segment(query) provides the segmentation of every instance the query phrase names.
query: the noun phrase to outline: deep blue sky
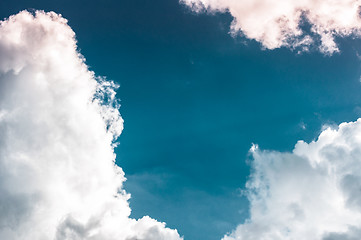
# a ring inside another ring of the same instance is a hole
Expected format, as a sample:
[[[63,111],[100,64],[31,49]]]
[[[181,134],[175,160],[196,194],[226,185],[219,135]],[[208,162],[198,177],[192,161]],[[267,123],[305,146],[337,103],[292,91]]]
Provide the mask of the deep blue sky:
[[[240,194],[249,173],[247,162],[247,153],[252,143],[258,143],[262,149],[290,151],[298,139],[310,141],[319,134],[322,124],[335,124],[345,121],[356,120],[361,114],[360,77],[361,73],[360,62],[356,55],[357,50],[361,52],[360,41],[349,39],[340,41],[341,53],[328,58],[315,51],[301,54],[284,49],[272,50],[262,50],[258,43],[241,38],[235,39],[228,35],[228,29],[231,18],[226,14],[208,15],[196,15],[174,0],[169,0],[45,1],[6,0],[0,2],[0,18],[5,18],[24,9],[35,9],[52,10],[63,15],[77,34],[78,45],[89,66],[98,75],[106,76],[119,84],[118,96],[121,100],[121,112],[126,124],[117,151],[117,162],[124,170],[128,179],[124,188],[133,195],[130,204],[133,211],[132,216],[136,218],[146,215],[167,223],[169,227],[176,228],[188,240],[212,240],[219,239],[247,217],[248,203]]]

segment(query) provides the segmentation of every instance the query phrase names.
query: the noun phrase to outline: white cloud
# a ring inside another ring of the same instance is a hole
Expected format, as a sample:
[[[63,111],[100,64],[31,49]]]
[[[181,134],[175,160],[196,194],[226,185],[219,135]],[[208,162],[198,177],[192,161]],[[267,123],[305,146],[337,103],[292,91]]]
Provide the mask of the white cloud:
[[[297,48],[307,50],[311,44],[317,44],[321,52],[329,54],[339,51],[334,37],[354,36],[361,37],[360,0],[179,0],[189,6],[195,11],[199,12],[206,11],[212,12],[217,11],[230,13],[234,19],[231,26],[231,34],[237,34],[242,33],[248,38],[257,40],[265,47],[271,49],[282,47]],[[305,21],[311,25],[311,32],[307,34],[300,28]]]
[[[137,239],[152,240],[181,240],[177,231],[166,228],[164,224],[147,217],[137,220],[129,218],[130,210],[128,203],[129,195],[124,192],[122,185],[125,179],[122,169],[116,166],[113,142],[122,131],[123,121],[119,114],[115,101],[114,85],[109,81],[95,78],[94,73],[88,70],[83,58],[76,50],[75,34],[60,15],[38,11],[33,15],[24,11],[1,22],[0,29],[0,239],[74,240],[78,239],[97,240],[133,240]]]
[[[308,143],[299,140],[292,153],[284,153],[273,151],[263,151],[254,146],[251,150],[254,159],[252,163],[252,173],[246,185],[246,192],[250,201],[250,218],[240,225],[229,236],[225,236],[224,240],[238,239],[243,240],[299,240],[303,239],[316,240],[349,240],[359,239],[361,227],[361,118],[357,122],[343,123],[336,129],[329,128],[324,130],[316,141]]]

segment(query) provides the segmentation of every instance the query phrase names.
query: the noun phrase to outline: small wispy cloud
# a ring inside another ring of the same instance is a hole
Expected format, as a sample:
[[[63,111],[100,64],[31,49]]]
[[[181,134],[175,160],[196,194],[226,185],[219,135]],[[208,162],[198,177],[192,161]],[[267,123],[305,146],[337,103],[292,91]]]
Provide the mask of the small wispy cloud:
[[[253,39],[261,43],[265,48],[272,49],[282,47],[286,47],[300,51],[308,51],[310,46],[314,45],[318,47],[320,51],[326,54],[332,54],[339,51],[339,49],[334,38],[351,36],[360,37],[361,35],[360,0],[302,0],[298,1],[282,0],[180,0],[180,2],[187,5],[197,12],[229,12],[233,17],[233,21],[230,28],[233,35],[243,35],[250,39]],[[303,31],[304,24],[310,25],[309,31]]]

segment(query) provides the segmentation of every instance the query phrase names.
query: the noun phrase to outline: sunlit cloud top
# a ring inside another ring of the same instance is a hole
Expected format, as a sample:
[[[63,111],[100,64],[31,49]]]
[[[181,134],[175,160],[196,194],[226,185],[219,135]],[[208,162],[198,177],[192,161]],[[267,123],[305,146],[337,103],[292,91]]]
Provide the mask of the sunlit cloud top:
[[[23,11],[0,23],[0,194],[0,239],[56,239],[61,240],[94,239],[111,240],[158,239],[177,240],[181,239],[176,230],[165,228],[165,224],[146,216],[138,220],[129,217],[131,210],[128,204],[129,195],[123,190],[124,174],[121,168],[115,165],[114,142],[123,129],[123,121],[119,112],[115,97],[115,84],[110,81],[95,77],[94,72],[90,71],[78,51],[74,33],[62,16],[52,12],[37,11],[33,14]]]

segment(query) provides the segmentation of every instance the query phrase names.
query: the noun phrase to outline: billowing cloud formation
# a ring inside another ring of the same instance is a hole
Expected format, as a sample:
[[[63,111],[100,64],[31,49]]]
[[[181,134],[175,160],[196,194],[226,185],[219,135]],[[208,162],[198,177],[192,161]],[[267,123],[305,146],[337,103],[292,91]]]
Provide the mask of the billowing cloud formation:
[[[80,239],[85,240],[180,240],[177,230],[166,229],[164,224],[147,217],[137,220],[129,218],[130,210],[127,201],[129,197],[122,189],[122,184],[125,180],[123,170],[115,165],[114,141],[122,131],[123,125],[114,96],[114,84],[103,79],[98,79],[88,69],[76,48],[75,34],[60,15],[38,11],[34,15],[24,11],[1,22],[0,29],[0,239],[75,240]]]
[[[242,224],[229,236],[225,236],[224,240],[240,239],[245,240],[299,240],[303,239],[316,240],[353,240],[360,239],[361,228],[361,118],[357,122],[343,123],[336,129],[329,128],[323,131],[317,140],[310,143],[299,141],[296,145],[292,153],[283,153],[272,151],[260,151],[256,145],[251,150],[254,159],[252,164],[253,172],[246,186],[246,191],[250,201],[250,218]]]
[[[339,51],[335,41],[335,37],[356,36],[361,37],[360,0],[179,0],[198,12],[203,11],[212,11],[228,12],[232,15],[234,19],[231,26],[231,32],[234,34],[242,33],[248,38],[257,40],[265,47],[271,49],[278,48],[283,46],[291,48],[300,48],[306,51],[312,43],[319,46],[321,52],[329,54]],[[311,29],[307,33],[301,29],[306,24],[311,24]]]

